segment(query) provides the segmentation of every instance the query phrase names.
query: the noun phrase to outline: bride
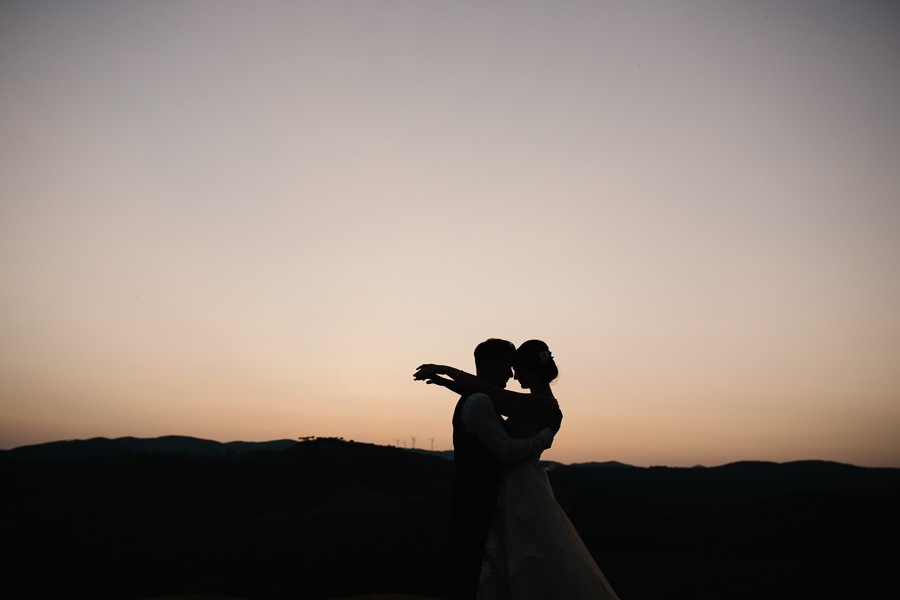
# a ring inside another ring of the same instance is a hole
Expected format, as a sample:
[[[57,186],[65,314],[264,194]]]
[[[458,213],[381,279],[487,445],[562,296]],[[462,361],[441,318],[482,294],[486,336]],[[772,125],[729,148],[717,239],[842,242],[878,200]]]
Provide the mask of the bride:
[[[540,453],[507,466],[503,472],[497,504],[486,546],[478,593],[479,600],[508,599],[512,600],[565,599],[619,600],[582,541],[576,530],[556,500],[545,471],[539,463]],[[502,389],[480,378],[451,367],[428,364],[420,366],[414,378],[442,386],[461,394],[480,392],[488,394],[502,414],[511,415],[504,423],[511,437],[528,437],[559,417],[558,404],[549,385],[558,375],[558,369],[547,345],[540,340],[531,340],[522,344],[515,352],[513,365],[515,378],[528,393],[518,393]]]

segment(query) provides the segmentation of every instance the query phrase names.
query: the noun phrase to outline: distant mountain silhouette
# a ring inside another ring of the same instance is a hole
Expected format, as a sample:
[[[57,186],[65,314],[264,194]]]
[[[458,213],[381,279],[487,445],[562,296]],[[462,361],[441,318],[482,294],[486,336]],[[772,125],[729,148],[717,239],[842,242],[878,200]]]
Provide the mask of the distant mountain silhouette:
[[[640,467],[599,469],[592,463],[563,466],[552,471],[552,480],[557,483],[595,490],[614,490],[618,494],[638,496],[647,499],[664,499],[670,505],[723,508],[756,502],[783,495],[802,492],[825,494],[868,495],[892,488],[900,488],[900,469],[866,468],[826,461],[799,461],[784,463],[753,461],[742,461],[721,466],[704,468]]]
[[[238,441],[225,443],[185,436],[164,436],[156,438],[144,438],[126,437],[111,439],[100,437],[84,440],[57,441],[43,444],[24,446],[6,451],[0,451],[0,455],[13,460],[41,460],[66,461],[102,457],[127,456],[141,454],[181,454],[193,457],[208,456],[215,456],[253,452],[272,451],[279,452],[298,444],[297,440],[279,440],[263,442],[246,442]]]
[[[601,468],[635,468],[631,465],[630,465],[616,461],[607,461],[603,462],[597,462],[577,463],[572,466],[579,466]]]
[[[417,448],[415,449],[410,449],[407,451],[429,455],[434,456],[450,460],[452,460],[454,456],[453,450],[429,450]]]

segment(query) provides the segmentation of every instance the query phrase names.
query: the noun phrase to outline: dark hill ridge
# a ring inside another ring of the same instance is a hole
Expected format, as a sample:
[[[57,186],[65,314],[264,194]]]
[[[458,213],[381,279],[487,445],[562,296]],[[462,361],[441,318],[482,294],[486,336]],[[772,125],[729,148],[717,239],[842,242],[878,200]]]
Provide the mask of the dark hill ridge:
[[[615,461],[596,462],[592,461],[593,462],[581,463],[576,463],[577,466],[591,467],[598,468],[635,468],[631,465]]]
[[[639,467],[599,469],[591,464],[561,465],[551,472],[551,480],[555,484],[597,491],[606,490],[621,495],[631,495],[649,501],[659,500],[671,505],[720,508],[755,502],[777,496],[799,492],[809,492],[830,494],[869,495],[900,487],[900,469],[868,468],[826,461],[799,461],[784,463],[744,461],[716,467],[702,468]]]
[[[266,599],[316,599],[386,592],[442,597],[452,556],[450,521],[453,462],[430,453],[324,438],[290,441],[285,450],[223,451],[226,445],[187,438],[161,438],[171,450],[148,449],[64,460],[17,459],[5,452],[0,460],[0,529],[3,596],[13,598],[91,597],[126,600],[183,593]],[[792,463],[745,462],[703,469],[555,464],[549,475],[557,498],[623,600],[764,598],[894,598],[893,575],[898,559],[900,469],[869,469],[827,462],[805,461]],[[217,449],[215,454],[202,454],[197,448]]]
[[[172,436],[153,438],[126,437],[111,439],[100,437],[83,440],[70,440],[18,447],[12,450],[0,451],[0,455],[15,460],[42,460],[65,461],[91,458],[135,455],[143,453],[150,454],[181,454],[194,457],[223,455],[267,451],[282,451],[300,443],[295,440],[279,440],[263,442],[246,442],[238,441],[225,443],[186,436]]]

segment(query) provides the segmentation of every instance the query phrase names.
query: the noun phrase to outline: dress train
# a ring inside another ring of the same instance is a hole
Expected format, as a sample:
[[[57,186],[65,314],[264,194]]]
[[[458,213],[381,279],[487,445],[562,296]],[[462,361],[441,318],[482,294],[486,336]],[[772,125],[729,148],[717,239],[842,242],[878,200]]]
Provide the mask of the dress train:
[[[525,600],[562,599],[619,600],[565,513],[556,501],[545,470],[534,457],[508,466],[504,471],[496,510],[488,537],[477,600]]]

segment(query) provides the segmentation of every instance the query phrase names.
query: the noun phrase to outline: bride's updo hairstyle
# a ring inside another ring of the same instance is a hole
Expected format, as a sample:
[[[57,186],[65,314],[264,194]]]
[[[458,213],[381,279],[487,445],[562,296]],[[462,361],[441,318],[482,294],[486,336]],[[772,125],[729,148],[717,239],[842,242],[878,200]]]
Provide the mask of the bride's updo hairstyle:
[[[524,369],[537,378],[549,384],[558,377],[559,371],[552,355],[549,350],[547,344],[539,340],[530,340],[521,344],[515,352],[514,359],[514,370]]]

